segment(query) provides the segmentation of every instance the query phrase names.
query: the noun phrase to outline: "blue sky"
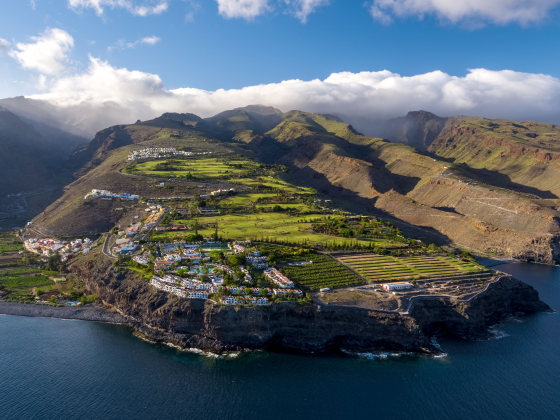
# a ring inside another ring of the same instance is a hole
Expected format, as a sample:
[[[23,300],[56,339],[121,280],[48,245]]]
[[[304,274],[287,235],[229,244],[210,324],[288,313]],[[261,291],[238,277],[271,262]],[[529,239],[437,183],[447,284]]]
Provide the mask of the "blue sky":
[[[328,78],[332,73],[389,71],[405,77],[440,71],[451,76],[465,77],[470,69],[503,70],[560,77],[558,42],[560,33],[558,0],[495,0],[495,4],[488,6],[493,0],[392,0],[351,1],[331,0],[101,0],[24,0],[15,2],[4,1],[0,18],[0,72],[0,97],[49,93],[57,81],[87,72],[90,62],[89,55],[106,63],[114,69],[125,69],[159,76],[166,91],[179,88],[192,88],[205,90],[234,89],[295,79],[306,81]],[[50,29],[61,30],[71,38],[74,45],[67,45],[58,61],[61,68],[47,72],[33,63],[33,58],[18,56],[19,44],[33,44]]]

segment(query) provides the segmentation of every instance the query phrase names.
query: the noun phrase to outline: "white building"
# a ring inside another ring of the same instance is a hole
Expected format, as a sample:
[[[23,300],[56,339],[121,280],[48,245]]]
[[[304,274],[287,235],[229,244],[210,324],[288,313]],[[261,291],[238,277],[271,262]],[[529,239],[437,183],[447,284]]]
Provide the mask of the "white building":
[[[401,282],[397,283],[388,283],[382,284],[383,289],[390,291],[405,290],[411,288],[412,286],[410,283],[406,282]]]

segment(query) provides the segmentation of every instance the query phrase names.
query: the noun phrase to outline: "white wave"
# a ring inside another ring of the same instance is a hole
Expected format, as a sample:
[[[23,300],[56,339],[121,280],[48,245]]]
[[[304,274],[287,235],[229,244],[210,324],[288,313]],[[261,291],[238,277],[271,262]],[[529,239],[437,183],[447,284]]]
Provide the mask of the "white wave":
[[[443,358],[448,356],[448,354],[444,352],[436,355],[431,356],[433,357],[436,358]]]
[[[489,327],[488,331],[492,334],[492,337],[488,338],[491,339],[499,339],[503,338],[511,336],[510,335],[503,331],[499,329],[497,325],[495,326]]]
[[[196,348],[185,348],[180,350],[183,350],[181,351],[188,352],[211,358],[219,358],[224,356],[222,355],[206,351]]]
[[[156,344],[158,342],[149,339],[145,337],[138,335],[134,334],[132,334],[136,337],[142,340],[152,344]]]
[[[414,355],[417,353],[411,352],[355,352],[344,349],[340,349],[343,353],[361,358],[372,360],[379,359],[386,359],[390,357],[397,357],[405,355]]]
[[[183,348],[178,345],[177,345],[173,343],[167,342],[165,342],[163,343],[169,347],[175,348],[181,350],[183,350]]]

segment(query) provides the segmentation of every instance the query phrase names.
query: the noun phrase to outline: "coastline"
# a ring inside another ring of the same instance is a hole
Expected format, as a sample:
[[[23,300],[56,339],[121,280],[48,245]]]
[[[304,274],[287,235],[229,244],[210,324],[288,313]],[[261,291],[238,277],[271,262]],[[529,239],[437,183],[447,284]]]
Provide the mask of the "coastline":
[[[250,310],[213,305],[208,302],[175,299],[161,293],[154,293],[145,284],[139,285],[135,279],[130,279],[139,288],[134,299],[130,299],[130,291],[122,290],[126,277],[115,288],[107,287],[106,281],[91,275],[84,277],[87,288],[102,296],[105,305],[58,307],[46,305],[0,302],[0,314],[33,317],[53,318],[123,324],[132,327],[135,335],[148,341],[163,343],[185,349],[195,349],[214,354],[254,350],[312,353],[345,349],[351,353],[419,353],[440,356],[445,352],[433,344],[433,338],[443,334],[450,334],[466,340],[479,340],[491,337],[490,328],[512,315],[551,311],[549,307],[539,299],[538,294],[532,287],[509,276],[501,276],[479,293],[466,300],[456,299],[445,299],[441,296],[416,299],[406,312],[391,312],[344,306],[288,304]],[[146,312],[145,307],[153,308]]]
[[[70,307],[58,307],[46,305],[17,303],[13,302],[0,302],[0,315],[7,315],[31,317],[54,318],[58,319],[77,320],[123,324],[127,324],[126,318],[117,312],[98,306]]]

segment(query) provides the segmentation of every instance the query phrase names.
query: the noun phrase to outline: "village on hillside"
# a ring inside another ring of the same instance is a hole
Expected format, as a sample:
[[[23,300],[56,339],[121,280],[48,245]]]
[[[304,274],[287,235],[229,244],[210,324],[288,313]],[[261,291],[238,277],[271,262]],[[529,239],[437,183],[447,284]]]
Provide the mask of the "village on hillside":
[[[88,238],[83,239],[78,239],[69,242],[60,240],[55,238],[37,239],[31,238],[24,241],[24,248],[28,251],[44,257],[49,257],[55,254],[59,254],[63,263],[80,253],[86,254],[91,250],[92,246],[96,246],[96,242],[94,242]]]
[[[153,265],[154,274],[149,283],[160,291],[168,292],[183,298],[208,300],[212,295],[217,303],[227,305],[256,305],[260,306],[269,305],[269,297],[283,297],[295,299],[301,299],[304,295],[302,291],[295,288],[295,284],[274,267],[269,267],[267,257],[262,255],[258,249],[250,246],[250,242],[245,243],[229,242],[228,246],[230,253],[236,257],[217,262],[216,252],[202,252],[201,248],[204,244],[189,244],[185,242],[178,242],[170,244],[158,244],[156,252],[162,256],[155,257],[152,252],[147,251],[140,255],[134,256],[132,260],[137,264],[143,266]],[[257,287],[251,272],[262,271],[263,278],[269,283],[270,287]],[[204,245],[211,245],[216,244],[208,241]]]
[[[155,148],[147,148],[132,152],[128,157],[129,161],[141,160],[150,159],[159,159],[174,156],[180,156],[185,157],[197,155],[209,155],[213,152],[204,152],[196,153],[185,151],[181,151],[171,147],[157,147]]]

